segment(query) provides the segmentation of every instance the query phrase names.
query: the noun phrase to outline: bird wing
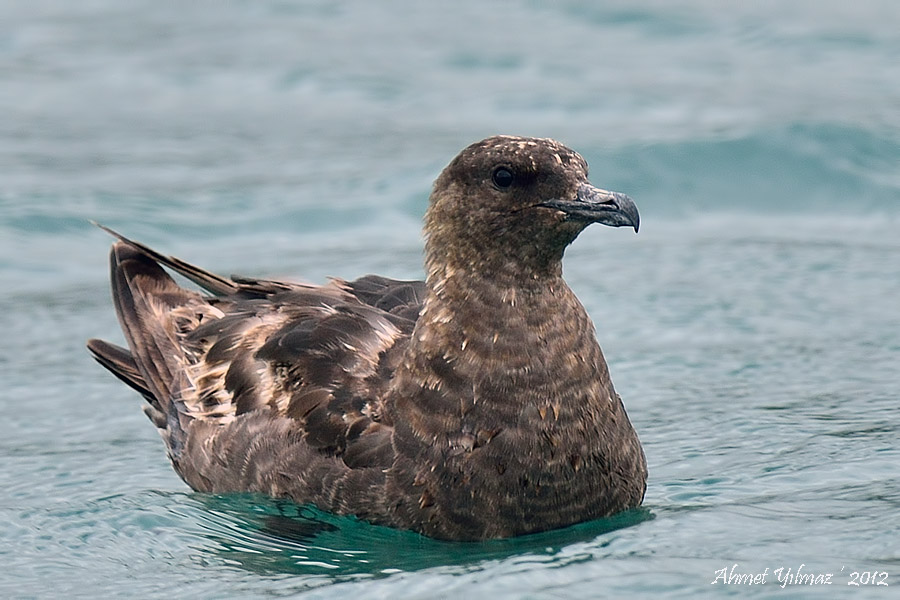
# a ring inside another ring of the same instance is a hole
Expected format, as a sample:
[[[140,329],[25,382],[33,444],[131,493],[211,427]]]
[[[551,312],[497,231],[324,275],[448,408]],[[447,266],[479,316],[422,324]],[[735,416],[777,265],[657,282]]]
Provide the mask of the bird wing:
[[[288,419],[280,426],[319,455],[341,460],[347,468],[389,467],[393,459],[392,426],[383,399],[413,329],[424,295],[424,283],[368,276],[352,281],[333,280],[322,286],[273,280],[218,276],[111,232],[119,238],[111,254],[114,301],[130,350],[94,339],[87,345],[100,363],[147,398],[149,417],[162,431],[174,461],[184,446],[191,423],[204,422],[206,426],[194,429],[223,437],[224,429],[247,430],[241,420]],[[165,265],[203,287],[208,294],[179,287],[160,265]]]

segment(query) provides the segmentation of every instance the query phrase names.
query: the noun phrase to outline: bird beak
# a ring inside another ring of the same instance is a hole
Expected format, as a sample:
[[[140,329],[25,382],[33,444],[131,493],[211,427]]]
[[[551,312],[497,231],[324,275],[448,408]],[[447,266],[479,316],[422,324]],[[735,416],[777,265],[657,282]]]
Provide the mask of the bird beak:
[[[631,198],[624,194],[605,190],[594,187],[587,183],[582,183],[575,198],[567,200],[552,200],[542,203],[542,206],[562,211],[569,218],[616,227],[627,226],[633,227],[635,232],[639,230],[640,219],[638,210]]]

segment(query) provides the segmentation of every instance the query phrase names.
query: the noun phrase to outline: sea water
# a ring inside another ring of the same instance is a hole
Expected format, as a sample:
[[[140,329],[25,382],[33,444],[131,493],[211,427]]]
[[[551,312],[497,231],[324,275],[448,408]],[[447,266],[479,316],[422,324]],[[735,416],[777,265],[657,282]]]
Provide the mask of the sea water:
[[[895,2],[602,2],[267,2],[187,3],[42,0],[0,4],[0,596],[14,598],[108,597],[173,598],[539,598],[756,596],[761,597],[891,597],[900,586],[900,95],[900,6]],[[422,277],[421,219],[433,179],[462,146],[496,133],[554,137],[585,154],[594,184],[630,194],[642,210],[641,232],[592,227],[567,251],[565,274],[592,316],[615,382],[645,447],[650,473],[644,508],[609,519],[524,538],[477,543],[439,542],[255,496],[194,494],[174,473],[138,396],[92,362],[83,346],[89,336],[122,341],[109,296],[106,259],[110,238],[88,223],[92,219],[214,271],[317,281],[375,273],[400,278]]]

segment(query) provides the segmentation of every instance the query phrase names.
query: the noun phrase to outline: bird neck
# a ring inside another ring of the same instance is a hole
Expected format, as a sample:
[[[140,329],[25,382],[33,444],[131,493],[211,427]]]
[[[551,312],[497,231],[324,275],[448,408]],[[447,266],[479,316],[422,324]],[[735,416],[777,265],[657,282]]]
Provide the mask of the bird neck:
[[[502,225],[480,222],[466,222],[459,218],[440,218],[446,216],[433,206],[426,216],[425,263],[428,283],[431,289],[439,291],[444,281],[457,276],[468,278],[464,281],[489,280],[495,282],[498,288],[527,288],[556,286],[562,277],[562,260],[565,249],[574,238],[573,229],[550,230],[534,220],[513,221]]]
[[[427,295],[403,361],[397,372],[394,390],[398,408],[435,415],[445,413],[449,419],[462,423],[495,419],[504,413],[515,422],[516,416],[527,407],[558,411],[560,403],[578,404],[593,401],[585,395],[607,400],[608,373],[589,317],[581,304],[559,274],[522,280],[502,276],[474,278],[446,264],[441,268],[429,270]]]

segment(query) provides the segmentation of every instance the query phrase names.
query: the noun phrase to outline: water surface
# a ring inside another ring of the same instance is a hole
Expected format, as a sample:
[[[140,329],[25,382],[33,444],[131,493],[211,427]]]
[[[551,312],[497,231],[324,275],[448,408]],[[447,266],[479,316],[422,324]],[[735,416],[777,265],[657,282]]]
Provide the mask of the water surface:
[[[620,596],[688,598],[740,593],[760,597],[888,597],[900,583],[898,436],[900,429],[900,236],[900,10],[894,2],[757,3],[725,10],[716,2],[497,3],[457,2],[442,12],[418,2],[196,3],[173,10],[162,2],[48,1],[0,5],[0,408],[4,417],[0,476],[1,594],[6,597],[582,598]],[[121,340],[106,284],[108,237],[87,223],[91,218],[214,271],[315,280],[375,273],[401,278],[422,276],[420,224],[432,179],[461,147],[495,132],[556,137],[586,155],[596,184],[632,194],[642,211],[641,233],[592,227],[567,252],[565,275],[593,317],[617,387],[645,446],[651,476],[643,510],[557,532],[474,545],[438,542],[258,497],[194,494],[175,475],[136,395],[94,365],[82,345],[89,336]],[[766,585],[738,587],[712,583],[718,570],[737,564],[736,573],[769,573]],[[833,573],[832,586],[780,586],[773,572]],[[887,572],[889,587],[846,586],[854,570]]]

